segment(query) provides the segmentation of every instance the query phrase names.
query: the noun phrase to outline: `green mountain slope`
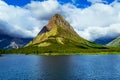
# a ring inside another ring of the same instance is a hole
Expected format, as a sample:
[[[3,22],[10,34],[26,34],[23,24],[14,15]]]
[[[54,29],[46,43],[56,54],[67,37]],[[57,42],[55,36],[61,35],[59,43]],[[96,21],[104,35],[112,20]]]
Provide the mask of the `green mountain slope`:
[[[50,20],[48,24],[42,28],[42,29],[36,37],[29,43],[23,48],[19,49],[17,49],[17,51],[22,53],[26,52],[31,53],[46,53],[55,52],[53,53],[58,52],[80,52],[80,49],[99,49],[104,48],[103,46],[89,41],[84,39],[77,34],[72,27],[61,15],[57,14],[55,14]]]
[[[108,42],[107,46],[112,47],[120,47],[120,36],[118,37],[109,43]]]

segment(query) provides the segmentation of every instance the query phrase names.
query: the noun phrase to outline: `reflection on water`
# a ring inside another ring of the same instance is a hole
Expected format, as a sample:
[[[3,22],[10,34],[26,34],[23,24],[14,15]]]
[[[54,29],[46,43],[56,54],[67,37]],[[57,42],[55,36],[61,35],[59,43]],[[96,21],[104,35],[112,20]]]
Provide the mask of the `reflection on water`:
[[[70,67],[70,58],[68,55],[66,59],[66,56],[58,56],[54,57],[56,56],[52,57],[54,56],[45,57],[45,56],[41,58],[40,61],[42,60],[42,65],[39,66],[43,66],[42,71],[43,72],[42,75],[46,75],[42,77],[42,79],[47,80],[51,80],[60,79],[64,80],[66,77],[67,76],[71,76],[71,74],[70,70],[71,72]]]
[[[120,55],[90,55],[64,56],[47,56],[29,55],[3,55],[3,57],[0,57],[0,80],[119,80],[120,78]]]

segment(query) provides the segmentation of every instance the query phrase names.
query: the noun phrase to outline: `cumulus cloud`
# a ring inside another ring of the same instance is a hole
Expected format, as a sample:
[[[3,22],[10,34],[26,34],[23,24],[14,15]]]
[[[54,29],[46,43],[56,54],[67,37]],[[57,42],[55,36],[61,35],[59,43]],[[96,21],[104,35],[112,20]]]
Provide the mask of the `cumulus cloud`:
[[[70,13],[68,13],[67,21],[68,20],[73,25],[75,30],[83,37],[89,40],[92,40],[93,41],[98,38],[106,36],[110,36],[110,35],[114,37],[114,36],[119,35],[120,35],[120,29],[119,31],[120,25],[118,25],[120,22],[120,13],[119,9],[120,7],[120,3],[116,2],[118,3],[115,3],[111,5],[106,5],[101,3],[97,3],[85,9],[79,9],[75,7],[71,9],[67,7],[67,8],[64,9],[68,9]]]
[[[35,17],[39,19],[47,20],[51,19],[49,18],[54,15],[54,14],[59,12],[59,8],[60,4],[55,0],[49,0],[47,1],[40,2],[38,1],[33,1],[25,6],[25,8],[29,9],[33,15]]]
[[[94,41],[96,39],[107,36],[109,37],[113,37],[117,35],[120,35],[120,10],[119,12],[120,7],[120,3],[116,1],[108,5],[109,4],[103,4],[102,2],[106,0],[87,0],[93,3],[92,5],[84,9],[78,8],[74,5],[70,3],[67,3],[62,5],[56,0],[49,0],[41,2],[37,1],[30,1],[32,2],[28,4],[23,7],[20,7],[6,4],[5,2],[0,0],[0,29],[5,30],[11,34],[15,34],[24,37],[33,37],[37,35],[37,34],[44,25],[46,25],[51,16],[52,16],[56,13],[60,13],[63,17],[64,16],[67,21],[72,25],[79,35],[85,38],[86,39]],[[2,27],[6,26],[5,27],[5,28]]]
[[[40,26],[41,26],[45,23],[44,21],[40,21],[34,17],[32,15],[29,9],[28,11],[27,9],[16,6],[6,4],[5,2],[0,0],[0,24],[3,24],[1,25],[0,25],[0,29],[4,30],[5,31],[9,33],[7,34],[12,34],[10,35],[15,34],[16,36],[18,35],[22,37],[34,37],[38,32],[40,28]]]
[[[93,40],[103,37],[111,37],[112,39],[112,37],[120,35],[120,29],[119,31],[120,25],[120,23],[117,24],[113,24],[108,27],[102,27],[92,26],[92,28],[90,27],[87,28],[82,31],[78,31],[79,34],[83,34],[81,35],[83,36],[89,40],[95,41]]]

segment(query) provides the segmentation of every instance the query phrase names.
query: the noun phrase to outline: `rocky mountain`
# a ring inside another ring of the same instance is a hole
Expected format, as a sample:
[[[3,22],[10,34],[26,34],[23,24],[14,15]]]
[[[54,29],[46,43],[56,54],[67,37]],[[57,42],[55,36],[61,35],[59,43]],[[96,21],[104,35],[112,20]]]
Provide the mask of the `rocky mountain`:
[[[21,38],[9,35],[10,34],[6,34],[3,30],[0,30],[0,48],[3,49],[16,49],[24,46],[31,40],[33,39],[31,38]]]
[[[27,49],[36,51],[39,50],[39,52],[50,52],[63,51],[61,50],[65,51],[69,50],[70,51],[77,49],[82,49],[97,48],[103,48],[102,46],[97,44],[84,39],[77,34],[74,30],[72,26],[60,15],[59,14],[55,14],[50,20],[48,24],[42,28],[42,29],[35,38],[24,47],[24,50]]]
[[[108,42],[107,46],[114,47],[120,47],[120,36],[118,37],[109,43]]]

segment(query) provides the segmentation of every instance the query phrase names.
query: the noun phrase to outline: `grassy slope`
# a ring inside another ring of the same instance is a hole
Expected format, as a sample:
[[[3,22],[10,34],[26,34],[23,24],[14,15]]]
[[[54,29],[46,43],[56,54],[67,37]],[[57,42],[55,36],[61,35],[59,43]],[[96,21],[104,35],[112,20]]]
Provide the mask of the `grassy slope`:
[[[110,49],[106,49],[108,48],[101,46],[103,45],[96,44],[92,42],[86,40],[80,37],[74,33],[66,30],[67,29],[60,28],[59,26],[58,34],[53,36],[49,36],[48,39],[45,40],[41,42],[37,43],[33,45],[31,45],[27,47],[22,48],[14,50],[10,50],[5,53],[21,53],[32,54],[36,54],[49,55],[47,54],[56,55],[65,55],[80,54],[91,54],[95,53],[93,54],[99,53],[101,54],[103,52],[117,52],[119,51],[120,53],[119,49],[113,49],[115,50]],[[45,42],[46,43],[51,43],[51,45],[49,46],[42,47],[38,47],[39,43],[40,44]],[[62,41],[64,44],[59,43],[57,40],[58,37],[62,38]]]
[[[120,49],[118,48],[112,48],[106,49],[102,48],[104,49],[98,49],[102,47],[99,47],[99,45],[95,47],[97,48],[91,48],[90,46],[84,45],[85,46],[81,45],[82,46],[78,45],[79,44],[75,42],[70,40],[70,43],[69,41],[65,41],[68,43],[68,42],[71,44],[65,44],[67,45],[63,44],[64,45],[59,44],[55,39],[53,42],[53,38],[51,41],[50,39],[44,42],[50,42],[55,43],[49,46],[43,47],[37,47],[36,45],[38,44],[33,45],[35,46],[30,46],[28,47],[22,48],[15,50],[10,50],[5,53],[19,53],[32,54],[36,54],[47,55],[51,54],[49,55],[71,55],[75,54],[73,55],[78,54],[109,54],[107,53],[111,54],[109,53],[113,54],[111,53],[118,54],[120,51]]]
[[[27,47],[21,48],[19,49],[6,51],[6,53],[18,53],[33,54],[49,55],[66,55],[81,54],[109,54],[107,53],[111,54],[109,53],[113,54],[111,53],[118,54],[120,51],[120,49],[118,48],[107,48],[101,45],[97,44],[94,43],[86,40],[80,37],[74,33],[66,30],[67,29],[60,28],[59,26],[58,31],[59,32],[55,35],[47,37],[49,38],[41,42],[31,45]],[[39,44],[46,42],[44,43],[50,43],[51,45],[43,47],[38,47]],[[64,44],[59,43],[57,40],[58,37],[62,38],[62,41]]]

